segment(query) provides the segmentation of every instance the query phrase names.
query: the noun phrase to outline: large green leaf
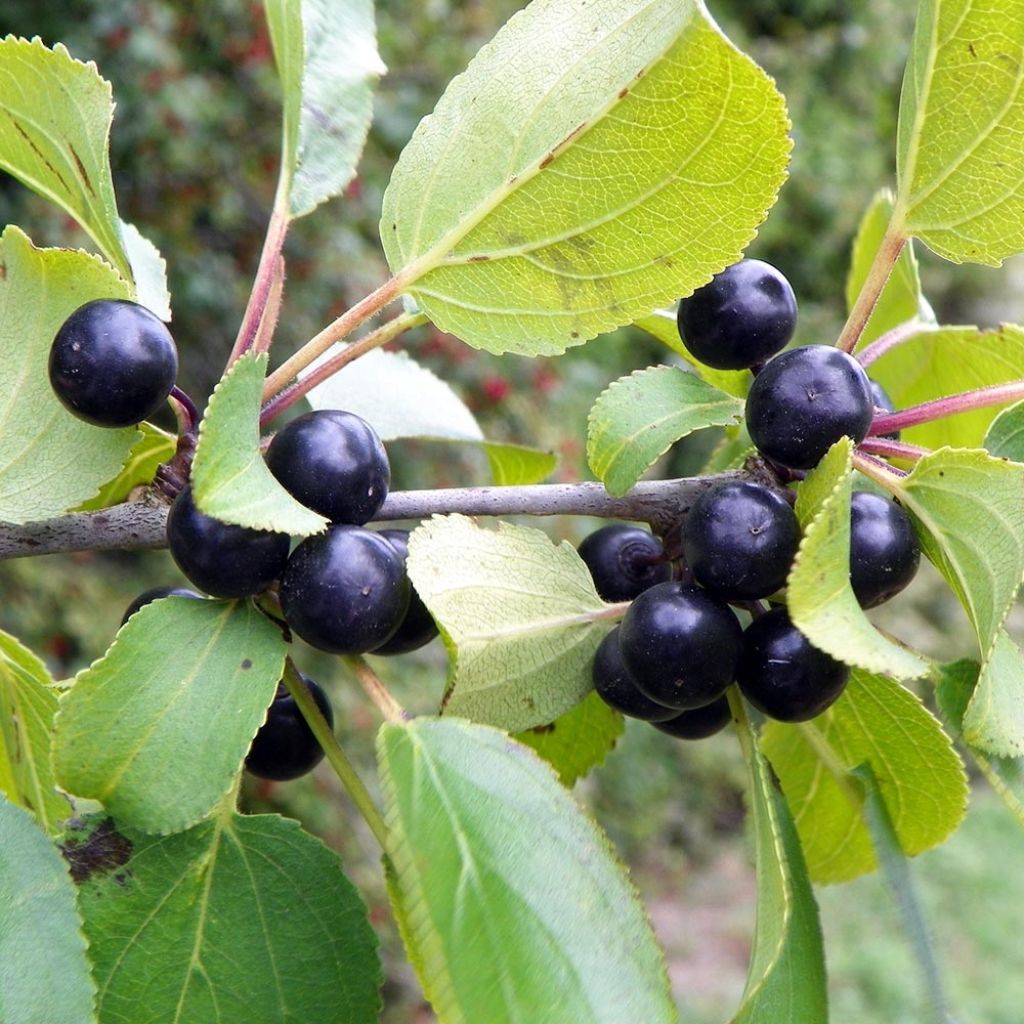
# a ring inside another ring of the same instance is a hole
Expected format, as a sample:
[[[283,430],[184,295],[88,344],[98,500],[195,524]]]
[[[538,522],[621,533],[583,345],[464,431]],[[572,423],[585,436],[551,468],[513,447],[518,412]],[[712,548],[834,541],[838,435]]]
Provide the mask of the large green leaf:
[[[992,421],[984,438],[984,447],[991,455],[1024,463],[1024,402],[1019,402],[997,414]]]
[[[903,84],[898,131],[898,205],[902,207],[906,230],[948,260],[996,265],[1024,249],[1024,179],[1020,174],[1020,142],[1024,127],[1024,0],[996,0],[981,5],[970,0],[920,0],[914,41]]]
[[[972,327],[948,327],[926,331],[890,350],[870,367],[870,375],[884,386],[898,409],[967,390],[1024,378],[1024,329],[1007,325],[992,331],[982,331]],[[1000,409],[991,406],[957,414],[903,430],[903,439],[927,447],[981,447],[987,430]]]
[[[148,423],[140,424],[142,437],[132,448],[125,464],[116,477],[103,485],[95,496],[78,507],[77,511],[90,511],[102,509],[126,500],[135,487],[152,482],[159,466],[174,456],[176,449],[176,437]]]
[[[249,604],[173,597],[145,606],[122,628],[106,655],[76,677],[58,712],[54,759],[59,784],[75,795],[97,799],[121,822],[151,832],[168,833],[189,827],[211,811],[237,778],[244,757],[274,695],[284,667],[285,644],[278,627]]]
[[[1024,757],[1024,655],[1018,645],[1004,630],[1000,630],[991,649],[984,660],[970,704],[963,717],[963,730],[965,739],[975,746],[999,757]]]
[[[328,199],[341,193],[353,178],[372,119],[373,86],[386,69],[378,53],[372,0],[263,0],[284,97],[283,180],[289,199],[289,215],[294,218],[303,216]]]
[[[67,212],[78,221],[129,283],[133,278],[124,248],[109,163],[108,145],[113,109],[110,85],[97,72],[95,64],[76,61],[59,42],[51,51],[37,37],[30,42],[10,36],[0,42],[0,141],[0,167]]]
[[[552,765],[564,785],[571,787],[577,780],[602,763],[624,732],[624,720],[622,715],[610,707],[595,693],[591,693],[574,708],[551,723],[517,734],[516,739],[533,750]]]
[[[803,537],[787,581],[787,604],[792,621],[813,645],[846,664],[902,678],[914,678],[928,673],[928,664],[913,652],[882,635],[866,617],[853,592],[850,582],[850,512],[852,488],[852,444],[844,437],[835,444],[803,483],[798,494],[796,509],[803,529]]]
[[[42,661],[10,635],[0,631],[0,792],[10,801],[31,811],[45,831],[55,832],[59,822],[69,815],[69,803],[56,789],[51,762],[53,722],[58,702],[52,679]]]
[[[570,544],[554,545],[543,531],[501,523],[496,531],[482,529],[466,516],[435,517],[420,527],[410,537],[407,570],[414,587],[439,625],[453,662],[443,710],[515,732],[550,723],[574,707],[592,689],[591,670],[593,656],[606,630],[608,607],[598,597],[589,571]]]
[[[688,434],[705,427],[735,425],[742,419],[743,401],[711,386],[694,374],[675,367],[657,366],[638,371],[611,384],[594,403],[588,418],[587,458],[591,469],[614,497],[624,495],[671,445]]]
[[[61,405],[50,387],[47,367],[50,348],[58,327],[80,305],[96,298],[129,298],[128,288],[109,265],[82,251],[35,248],[18,227],[8,226],[0,237],[0,465],[0,521],[21,523],[54,517],[94,496],[100,486],[117,475],[140,435],[136,430],[95,427],[76,418]]]
[[[406,948],[441,1024],[518,1024],[527,1021],[585,1024],[669,1024],[676,1020],[663,961],[639,900],[606,839],[538,757],[499,731],[462,721],[419,718],[403,725],[384,725],[377,743],[386,808],[389,890]]]
[[[98,985],[100,1024],[137,1024],[143,1020],[192,1024],[373,1024],[379,1019],[381,974],[376,941],[362,899],[343,873],[337,856],[291,821],[269,815],[246,817],[226,812],[188,831],[160,839],[127,829],[114,832],[110,820],[90,819],[68,838],[67,850],[80,878],[80,901]]]
[[[812,879],[822,883],[844,881],[875,869],[877,861],[870,834],[863,817],[863,789],[845,773],[864,763],[872,768],[904,853],[915,855],[944,841],[963,818],[969,791],[963,765],[940,725],[916,696],[892,680],[854,670],[842,697],[815,721],[795,726],[771,721],[764,728],[761,747],[779,777],[797,826]]]
[[[191,480],[196,503],[201,511],[222,521],[260,530],[269,530],[301,536],[318,533],[327,527],[327,519],[297,502],[275,479],[263,459],[260,446],[259,413],[268,356],[247,354],[235,361],[227,375],[217,385],[201,423],[198,445],[192,467]]]
[[[95,1024],[93,1009],[95,990],[75,902],[75,893],[68,869],[52,842],[26,812],[0,798],[0,930],[0,1020],[7,1024]]]
[[[534,0],[481,49],[465,73],[453,80],[431,116],[422,121],[396,166],[384,199],[381,234],[389,263],[408,292],[435,323],[480,349],[551,355],[666,306],[738,259],[776,198],[790,150],[784,104],[769,78],[725,39],[698,0],[608,0],[596,5],[567,0]]]
[[[827,997],[823,943],[817,907],[801,848],[788,808],[745,720],[739,722],[750,776],[749,803],[757,861],[757,921],[746,986],[741,1005],[731,1024],[828,1024]]]

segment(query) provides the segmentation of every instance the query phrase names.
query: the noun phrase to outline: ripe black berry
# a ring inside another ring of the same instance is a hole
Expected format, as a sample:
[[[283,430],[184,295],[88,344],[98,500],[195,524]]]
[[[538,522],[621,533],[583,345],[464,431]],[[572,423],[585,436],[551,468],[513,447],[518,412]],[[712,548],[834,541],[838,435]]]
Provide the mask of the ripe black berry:
[[[731,720],[731,711],[727,697],[723,696],[703,707],[685,711],[673,718],[653,723],[655,728],[677,738],[691,740],[702,739],[721,731]]]
[[[732,681],[742,639],[742,630],[734,614],[725,604],[699,588],[675,582],[665,582],[650,588],[634,600],[621,623],[620,648],[624,663],[642,693],[658,703],[680,710],[687,710],[705,705],[721,696]]]
[[[769,596],[784,585],[800,540],[800,528],[794,512],[784,498],[763,486],[748,482],[727,482],[708,490],[697,499],[685,521],[682,533],[684,557],[697,582],[723,600],[732,601],[753,600]]]
[[[257,594],[282,574],[288,555],[290,540],[288,534],[255,530],[222,522],[201,512],[193,502],[192,491],[189,486],[181,492],[171,508],[167,521],[167,539],[171,554],[184,575],[201,590],[216,597],[234,598]]]
[[[680,302],[677,317],[679,333],[685,347],[700,362],[716,369],[735,370],[751,367],[768,359],[783,349],[792,337],[796,325],[797,305],[793,291],[788,281],[776,268],[759,260],[745,259],[724,270],[710,282]]]
[[[920,562],[920,546],[910,519],[903,508],[891,500],[873,493],[859,491],[853,493],[851,503],[851,531],[850,580],[855,596],[862,607],[869,608],[885,602],[905,588],[915,576]]]
[[[156,600],[172,596],[179,596],[199,599],[200,595],[188,588],[172,586],[162,586],[148,589],[134,599],[125,611],[121,621],[122,626],[127,622],[129,618],[143,607]]]
[[[278,781],[291,780],[309,772],[324,756],[323,751],[291,695],[282,686],[270,707],[265,722],[256,733],[245,761],[245,768],[252,774],[262,778]],[[333,728],[333,712],[327,696],[318,684],[303,675],[303,681],[329,726]]]
[[[895,406],[891,398],[882,386],[877,381],[869,380],[872,397],[876,411],[881,410],[883,415],[892,414],[895,410]],[[897,430],[890,433],[884,434],[879,436],[886,439],[899,440],[901,435],[901,431]]]
[[[407,653],[423,646],[438,635],[438,629],[428,610],[410,583],[410,596],[408,609],[397,630],[385,643],[374,649],[373,653],[377,655],[393,655]],[[386,529],[379,531],[380,535],[386,538],[399,554],[404,568],[408,554],[408,544],[409,532],[401,529]]]
[[[630,676],[623,661],[620,649],[620,626],[616,627],[604,637],[596,652],[592,670],[592,676],[595,690],[604,702],[626,716],[650,722],[655,722],[679,716],[678,710],[661,705],[642,694]]]
[[[661,542],[645,529],[619,524],[614,524],[600,528],[586,537],[579,546],[578,553],[589,568],[599,595],[603,600],[611,602],[630,601],[652,585],[669,580],[670,574],[669,566],[664,560]]]
[[[826,346],[808,346],[789,350],[768,362],[755,379],[748,395],[746,409],[747,426],[754,443],[764,456],[793,469],[813,469],[835,441],[846,435],[859,443],[866,435],[873,417],[874,403],[867,376],[857,361],[839,349]]]
[[[785,722],[807,721],[823,712],[840,696],[848,680],[850,668],[813,646],[792,623],[785,608],[779,606],[754,620],[745,630],[736,679],[746,698],[767,716]]]
[[[267,465],[282,486],[299,501],[336,523],[362,525],[374,516],[387,496],[390,480],[389,461],[383,445],[375,430],[364,420],[355,414],[338,410],[317,410],[300,416],[283,427],[272,440],[266,455]]]
[[[145,307],[126,300],[102,299],[88,302],[74,311],[57,331],[49,355],[49,375],[52,388],[63,405],[78,418],[97,426],[110,427],[132,426],[153,415],[165,401],[175,382],[178,365],[176,346],[166,326]]]
[[[326,532],[303,541],[291,555],[281,580],[280,595],[284,617],[293,631],[312,646],[337,654],[356,654],[370,652],[384,644],[397,630],[407,611],[410,588],[401,557],[395,548],[381,535],[356,526],[335,525]]]

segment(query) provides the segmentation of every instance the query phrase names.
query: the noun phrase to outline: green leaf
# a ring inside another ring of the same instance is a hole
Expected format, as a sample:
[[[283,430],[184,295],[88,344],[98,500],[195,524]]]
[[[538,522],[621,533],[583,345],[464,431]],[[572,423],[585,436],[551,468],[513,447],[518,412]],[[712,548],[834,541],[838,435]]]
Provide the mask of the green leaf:
[[[399,159],[384,198],[381,234],[389,263],[400,283],[437,325],[477,347],[496,353],[554,354],[668,305],[737,260],[773,204],[785,174],[790,146],[784,102],[767,76],[728,42],[697,0],[607,0],[600,4],[537,0],[510,20],[450,85],[431,116],[423,120]]]
[[[591,469],[614,497],[624,495],[673,443],[695,431],[710,426],[737,424],[742,418],[743,402],[707,384],[697,376],[675,367],[657,366],[637,371],[611,384],[595,402],[588,419],[587,458]]]
[[[868,764],[874,772],[903,850],[913,856],[943,842],[959,824],[966,810],[968,785],[962,762],[938,722],[914,694],[890,679],[855,670],[841,698],[813,722],[794,725],[768,721],[763,731],[762,748],[780,780],[801,838],[811,878],[820,883],[844,881],[873,870],[877,863],[870,833],[863,818],[863,790],[846,775],[857,765]]]
[[[1024,329],[1006,324],[996,330],[982,331],[973,327],[947,327],[926,331],[890,350],[870,367],[871,376],[883,385],[898,409],[968,390],[1024,378]],[[933,448],[948,447],[981,447],[987,430],[999,411],[997,407],[992,406],[956,414],[903,430],[903,439],[911,443]]]
[[[1024,402],[1019,402],[1000,412],[991,423],[985,436],[984,447],[993,456],[1024,463]]]
[[[580,1024],[663,1024],[677,1021],[662,957],[636,894],[605,837],[557,781],[548,765],[501,732],[466,722],[420,718],[401,725],[384,724],[377,742],[386,811],[389,891],[406,948],[441,1024],[510,1024],[539,1019]]]
[[[75,891],[68,870],[57,849],[28,813],[0,798],[0,923],[0,1020],[7,1024],[96,1024],[93,1009],[95,989],[75,901]]]
[[[741,1005],[731,1024],[827,1024],[827,995],[823,943],[817,906],[792,819],[767,765],[757,748],[747,722],[740,723],[750,779],[749,801],[757,860],[757,920],[746,987]]]
[[[199,439],[191,473],[191,481],[196,503],[201,511],[225,522],[260,530],[270,530],[302,537],[320,532],[328,525],[324,517],[300,504],[277,482],[264,461],[260,450],[259,415],[268,356],[247,354],[235,361],[227,375],[219,382],[211,398],[200,427]]]
[[[852,445],[847,437],[834,444],[815,469],[810,472],[798,492],[796,510],[803,529],[803,537],[787,581],[787,604],[792,621],[813,645],[846,664],[904,679],[914,678],[928,673],[928,663],[908,649],[882,635],[865,616],[850,586],[850,511],[852,488]]]
[[[265,0],[264,5],[284,97],[283,166],[285,186],[290,197],[289,216],[299,218],[345,189],[354,176],[372,119],[373,89],[377,78],[387,71],[378,53],[372,0]]]
[[[598,598],[589,570],[569,543],[554,545],[544,532],[499,522],[497,531],[481,529],[468,517],[436,516],[415,530],[410,538],[407,571],[416,590],[438,624],[452,660],[444,711],[517,732],[550,723],[573,708],[592,688],[591,667],[594,654],[607,628],[608,606]]]
[[[112,480],[102,486],[96,496],[78,506],[78,511],[90,511],[102,509],[126,500],[135,487],[152,482],[159,466],[171,458],[176,452],[176,437],[148,423],[144,423],[139,426],[143,436],[133,447],[121,472]]]
[[[922,293],[917,261],[911,240],[904,246],[862,334],[858,344],[861,348],[888,331],[904,323],[917,319],[927,322],[934,322],[934,316]],[[890,190],[884,189],[875,194],[861,221],[853,244],[851,264],[846,283],[846,300],[848,310],[852,308],[867,278],[892,216],[894,207],[894,196]]]
[[[494,483],[501,486],[527,485],[541,482],[551,474],[558,464],[558,457],[555,453],[521,445],[485,442],[482,447],[487,457]]]
[[[1024,755],[1024,656],[1019,647],[1003,629],[996,633],[995,642],[984,661],[971,702],[963,718],[964,737],[967,742],[996,756],[1011,757]]]
[[[252,739],[261,724],[283,672],[285,644],[278,627],[249,604],[173,597],[143,607],[121,630],[105,656],[79,674],[60,702],[53,759],[60,784],[71,793],[98,800],[121,822],[150,832],[167,833],[187,828],[208,814],[234,783]]]
[[[121,230],[127,258],[130,264],[136,287],[134,299],[167,323],[171,320],[171,309],[166,262],[155,245],[133,225],[122,221]]]
[[[624,720],[622,715],[610,707],[595,693],[591,693],[574,708],[551,723],[517,734],[515,739],[534,750],[555,769],[563,785],[571,787],[592,769],[601,764],[624,732]]]
[[[0,521],[22,523],[54,517],[94,496],[100,486],[117,475],[140,435],[136,430],[95,427],[76,418],[61,405],[50,387],[47,367],[50,348],[58,327],[80,305],[97,298],[129,298],[128,287],[106,263],[84,252],[59,249],[37,249],[17,227],[7,226],[0,240],[0,395]]]
[[[921,0],[912,50],[905,74],[899,115],[898,146],[899,205],[906,230],[949,261],[999,265],[1006,257],[1024,251],[1024,181],[1019,173],[1020,141],[1024,128],[1024,93],[1020,69],[1024,61],[1024,5],[1021,0],[998,0],[984,5],[965,0]]]
[[[10,635],[0,630],[0,792],[12,803],[23,806],[34,814],[40,826],[51,833],[56,831],[58,823],[69,816],[70,804],[56,789],[51,762],[53,722],[58,702],[52,679],[42,661]]]
[[[75,61],[61,43],[48,50],[37,37],[30,42],[9,36],[0,41],[0,142],[0,167],[75,218],[127,281],[131,282],[131,269],[124,249],[109,163],[108,144],[113,108],[110,84],[100,77],[94,64]]]
[[[344,875],[336,855],[293,822],[269,814],[250,817],[227,813],[167,839],[128,830],[114,831],[110,820],[92,819],[68,840],[68,855],[81,875],[80,901],[99,989],[100,1020],[105,1024],[134,1024],[143,1020],[192,1024],[313,1024],[373,1024],[379,1019],[381,971],[376,951],[377,942],[359,894]]]

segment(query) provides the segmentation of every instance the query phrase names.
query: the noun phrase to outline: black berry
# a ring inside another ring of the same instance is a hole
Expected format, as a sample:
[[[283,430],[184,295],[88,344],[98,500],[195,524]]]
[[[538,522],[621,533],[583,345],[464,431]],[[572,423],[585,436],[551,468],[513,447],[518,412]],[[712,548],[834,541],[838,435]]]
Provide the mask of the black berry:
[[[786,351],[766,364],[754,380],[747,398],[746,413],[748,430],[759,451],[768,458],[793,469],[813,469],[835,441],[849,435],[858,444],[866,435],[873,417],[874,403],[867,376],[857,361],[839,349],[826,346],[807,346]]]
[[[231,598],[243,597],[258,593],[281,575],[288,556],[290,541],[288,534],[256,530],[225,523],[201,512],[194,502],[189,486],[181,492],[172,506],[167,521],[167,539],[171,554],[184,575],[201,590],[216,597]]]
[[[791,622],[786,609],[780,606],[755,619],[746,629],[736,675],[737,681],[745,697],[768,717],[785,722],[798,722],[812,719],[824,711],[840,696],[848,680],[850,668],[813,646]]]
[[[755,366],[781,351],[791,339],[796,326],[797,306],[793,291],[788,281],[776,268],[759,260],[745,259],[726,269],[679,304],[677,320],[680,337],[685,347],[700,362],[716,369],[737,370]]]
[[[619,524],[614,524],[600,528],[586,537],[579,546],[578,553],[590,570],[599,596],[605,601],[614,602],[630,601],[652,585],[669,580],[670,570],[664,558],[661,542],[645,529]]]
[[[920,562],[920,546],[911,521],[904,509],[890,499],[868,492],[853,492],[851,503],[851,529],[850,580],[855,596],[862,607],[869,608],[885,602],[905,588],[915,576]]]
[[[408,609],[397,630],[390,639],[372,651],[377,655],[393,655],[407,653],[423,646],[438,635],[438,629],[428,610],[410,583],[410,595]],[[404,568],[408,554],[408,544],[409,532],[401,529],[387,529],[379,531],[381,536],[385,537],[398,553]]]
[[[877,381],[869,380],[869,384],[875,408],[876,416],[880,409],[883,415],[892,414],[895,410],[895,406],[891,398],[885,390]],[[899,440],[902,433],[898,430],[893,432],[881,435],[882,438],[894,440]]]
[[[280,595],[282,609],[289,626],[305,641],[315,647],[337,654],[357,654],[373,651],[392,637],[407,613],[410,589],[401,557],[393,545],[381,535],[356,526],[335,525],[326,532],[303,541],[291,555],[281,580]]]
[[[640,692],[625,666],[620,649],[620,627],[616,627],[604,637],[596,652],[592,670],[592,676],[595,690],[604,702],[626,716],[650,722],[655,722],[679,716],[678,710],[656,703]]]
[[[653,723],[656,728],[665,733],[680,739],[694,740],[706,738],[720,731],[730,722],[732,717],[728,699],[723,696],[703,707],[685,711],[670,719]]]
[[[705,492],[695,502],[684,523],[682,534],[684,557],[697,582],[723,600],[744,601],[768,597],[783,586],[800,542],[800,528],[794,512],[784,498],[763,486],[748,482],[726,482]]]
[[[148,589],[134,599],[125,611],[121,621],[122,626],[127,622],[129,618],[143,607],[156,600],[172,596],[179,596],[199,599],[200,595],[190,589],[176,586],[162,586]]]
[[[355,414],[338,410],[317,410],[300,416],[283,427],[272,440],[266,455],[266,463],[275,477],[297,500],[337,523],[362,525],[375,515],[387,496],[390,480],[389,461],[383,445],[375,430],[364,420]]]
[[[643,694],[660,704],[680,710],[687,710],[705,705],[721,696],[732,681],[742,639],[742,629],[729,607],[699,588],[676,582],[665,582],[650,588],[634,600],[620,624],[620,650],[628,671]]]
[[[291,695],[282,686],[270,707],[265,722],[256,733],[245,761],[245,768],[252,774],[262,778],[278,781],[291,780],[309,772],[324,756],[323,751]],[[303,682],[329,726],[333,728],[333,712],[327,696],[318,684],[303,675]]]
[[[57,331],[49,355],[49,377],[54,392],[63,405],[78,418],[97,426],[110,427],[132,426],[153,415],[163,404],[175,382],[178,365],[176,346],[168,330],[159,318],[143,306],[126,300],[102,299],[89,302],[75,310]]]

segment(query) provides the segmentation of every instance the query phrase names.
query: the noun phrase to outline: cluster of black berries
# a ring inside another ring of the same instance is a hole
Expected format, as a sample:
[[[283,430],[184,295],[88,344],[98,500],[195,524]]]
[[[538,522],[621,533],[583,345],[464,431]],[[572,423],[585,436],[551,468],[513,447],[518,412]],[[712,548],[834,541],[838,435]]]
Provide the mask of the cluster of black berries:
[[[594,688],[609,705],[675,736],[693,739],[714,734],[731,719],[725,691],[734,680],[747,699],[767,716],[792,723],[820,715],[844,691],[849,668],[813,646],[793,624],[783,603],[762,607],[784,587],[800,542],[800,527],[787,497],[753,482],[727,482],[712,486],[695,503],[682,526],[679,574],[686,579],[674,579],[660,543],[643,529],[621,526],[603,527],[580,544],[580,551],[604,600],[632,602],[622,621],[600,644],[593,666]],[[746,409],[748,430],[762,456],[793,471],[813,468],[836,440],[849,435],[856,443],[866,437],[877,406],[891,412],[889,399],[853,358],[834,348],[808,346],[779,353],[794,335],[797,303],[788,282],[775,268],[756,260],[743,260],[680,303],[678,318],[681,339],[696,360],[718,369],[755,371]],[[860,490],[852,497],[850,571],[852,590],[863,608],[881,604],[903,589],[915,575],[921,553],[910,519],[898,503]],[[744,630],[730,604],[752,613],[751,623]]]

